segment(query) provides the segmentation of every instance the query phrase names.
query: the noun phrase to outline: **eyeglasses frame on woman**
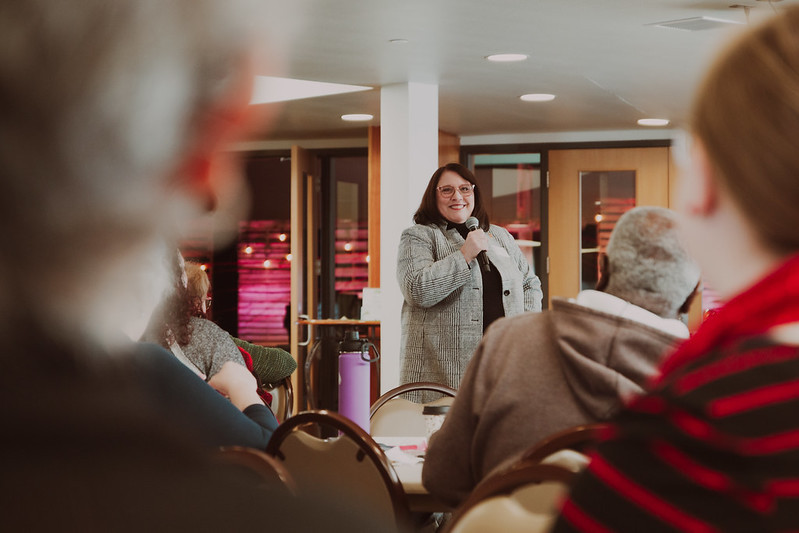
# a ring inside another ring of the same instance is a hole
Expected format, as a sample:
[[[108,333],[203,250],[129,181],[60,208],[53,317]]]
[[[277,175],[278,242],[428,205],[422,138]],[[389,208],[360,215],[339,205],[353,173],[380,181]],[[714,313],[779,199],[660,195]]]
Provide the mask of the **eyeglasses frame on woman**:
[[[460,193],[462,197],[472,196],[475,188],[475,184],[464,184],[457,187],[451,186],[452,185],[437,186],[436,189],[444,198],[450,198],[454,195],[456,190]],[[445,189],[450,189],[451,188],[452,190],[448,195],[445,191]]]

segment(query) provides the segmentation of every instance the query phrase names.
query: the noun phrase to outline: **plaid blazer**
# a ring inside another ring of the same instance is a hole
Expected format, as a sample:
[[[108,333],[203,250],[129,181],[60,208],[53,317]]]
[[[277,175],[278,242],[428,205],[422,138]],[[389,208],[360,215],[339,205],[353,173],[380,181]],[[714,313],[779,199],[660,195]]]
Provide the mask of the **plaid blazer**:
[[[417,224],[403,231],[400,242],[398,256],[397,277],[404,299],[401,316],[402,330],[400,353],[401,367],[400,382],[429,381],[441,383],[458,388],[467,365],[483,335],[482,275],[476,259],[468,263],[459,251],[465,241],[455,228],[447,230],[445,225],[423,225]],[[512,316],[527,311],[540,311],[542,298],[540,282],[509,232],[501,227],[492,224],[488,232],[489,242],[488,257],[501,276],[502,284],[502,300],[505,316]],[[423,394],[419,399],[426,401]]]

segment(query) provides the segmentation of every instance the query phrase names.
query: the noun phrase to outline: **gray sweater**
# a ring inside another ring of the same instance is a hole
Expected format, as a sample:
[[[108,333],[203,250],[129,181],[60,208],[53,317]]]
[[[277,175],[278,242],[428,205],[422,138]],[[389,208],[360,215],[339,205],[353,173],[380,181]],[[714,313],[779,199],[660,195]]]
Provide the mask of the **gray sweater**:
[[[202,318],[192,317],[190,321],[191,337],[189,344],[181,347],[185,356],[205,374],[208,380],[220,370],[224,362],[231,361],[246,366],[242,355],[229,333],[228,333],[213,322]]]
[[[500,319],[490,326],[474,356],[442,428],[431,438],[423,469],[423,484],[432,494],[453,505],[462,502],[476,484],[495,468],[515,458],[544,437],[571,426],[608,419],[620,408],[623,398],[638,392],[654,374],[661,358],[679,339],[663,331],[626,318],[588,308],[567,300],[555,298],[550,311]]]

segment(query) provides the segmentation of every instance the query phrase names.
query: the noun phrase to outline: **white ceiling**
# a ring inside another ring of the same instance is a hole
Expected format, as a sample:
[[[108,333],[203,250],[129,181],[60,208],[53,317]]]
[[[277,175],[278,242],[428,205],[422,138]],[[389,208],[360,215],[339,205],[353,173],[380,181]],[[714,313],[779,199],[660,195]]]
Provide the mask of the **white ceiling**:
[[[375,87],[371,91],[306,99],[268,106],[280,106],[264,140],[366,137],[365,124],[343,122],[339,117],[346,113],[372,113],[375,117],[368,125],[380,124],[380,86],[413,82],[439,85],[439,129],[462,137],[501,134],[634,130],[638,118],[652,117],[669,118],[678,128],[684,121],[695,86],[717,47],[744,24],[727,28],[686,31],[656,27],[652,23],[703,16],[747,23],[747,14],[742,6],[749,7],[748,21],[753,25],[781,8],[798,0],[766,1],[615,0],[279,0],[264,23],[264,30],[272,39],[269,54],[280,61],[262,69],[259,74]],[[530,59],[519,63],[496,64],[484,60],[485,55],[510,52],[528,54]],[[518,96],[533,92],[555,93],[558,97],[550,103],[523,103]],[[407,39],[407,44],[391,44],[391,39]]]

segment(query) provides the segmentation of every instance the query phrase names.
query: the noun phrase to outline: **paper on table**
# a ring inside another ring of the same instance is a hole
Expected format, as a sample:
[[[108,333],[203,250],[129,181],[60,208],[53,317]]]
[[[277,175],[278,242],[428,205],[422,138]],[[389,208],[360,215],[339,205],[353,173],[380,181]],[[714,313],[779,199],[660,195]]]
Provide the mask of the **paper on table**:
[[[405,450],[426,450],[427,439],[423,436],[374,436],[372,437],[376,442],[385,447],[399,447]]]
[[[417,456],[409,454],[405,452],[399,447],[392,447],[385,452],[388,459],[394,463],[403,464],[414,464],[419,463],[423,461],[423,459]]]

